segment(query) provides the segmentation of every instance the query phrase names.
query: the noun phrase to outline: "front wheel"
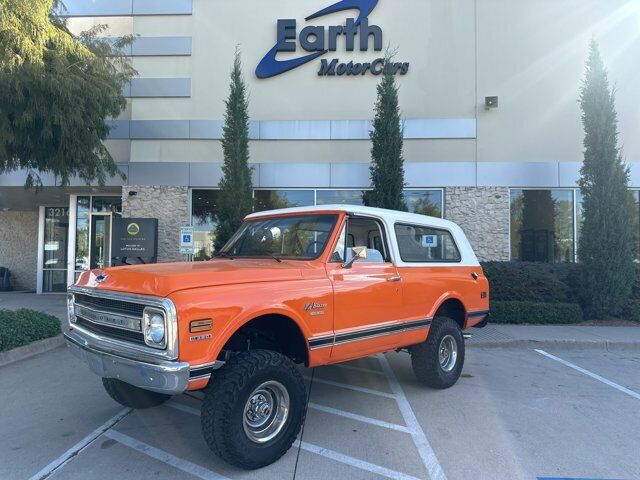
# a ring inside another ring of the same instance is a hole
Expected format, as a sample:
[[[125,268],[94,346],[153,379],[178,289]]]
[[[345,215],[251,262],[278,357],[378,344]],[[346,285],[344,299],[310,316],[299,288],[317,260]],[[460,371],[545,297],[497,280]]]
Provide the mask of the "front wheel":
[[[219,370],[207,389],[201,412],[201,427],[205,440],[214,453],[226,462],[244,469],[256,469],[272,464],[288,451],[300,431],[306,411],[306,398],[304,380],[292,361],[282,354],[265,349],[236,354]]]
[[[426,341],[418,345],[411,347],[411,360],[414,373],[418,380],[430,387],[440,389],[448,388],[455,384],[460,376],[464,364],[465,350],[464,338],[458,324],[453,320],[447,317],[436,317],[432,324]]]

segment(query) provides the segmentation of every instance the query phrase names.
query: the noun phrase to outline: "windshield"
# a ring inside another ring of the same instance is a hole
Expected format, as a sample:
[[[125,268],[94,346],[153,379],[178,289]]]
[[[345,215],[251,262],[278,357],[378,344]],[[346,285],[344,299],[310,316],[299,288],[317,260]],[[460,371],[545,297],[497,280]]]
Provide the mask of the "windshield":
[[[266,218],[245,222],[240,229],[221,251],[221,255],[232,257],[272,257],[289,259],[306,260],[318,258],[324,250],[338,218],[337,215],[326,214],[324,215],[310,215]]]

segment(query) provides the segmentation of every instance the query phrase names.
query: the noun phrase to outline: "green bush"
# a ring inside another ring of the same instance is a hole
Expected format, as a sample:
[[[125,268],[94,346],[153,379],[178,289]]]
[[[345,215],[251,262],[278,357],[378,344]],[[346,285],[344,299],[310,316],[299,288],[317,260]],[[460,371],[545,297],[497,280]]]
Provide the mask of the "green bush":
[[[583,322],[582,308],[577,304],[573,303],[550,303],[518,301],[491,301],[491,313],[489,319],[489,323],[512,324],[571,324]]]
[[[514,301],[552,303],[578,303],[578,290],[581,267],[575,264],[552,264],[536,262],[486,262],[482,264],[483,270],[489,281],[491,299],[497,301]]]
[[[55,317],[44,313],[26,309],[21,309],[16,311],[4,310],[0,310],[0,352],[22,346],[38,340],[49,338],[57,335],[61,332],[60,321]]]

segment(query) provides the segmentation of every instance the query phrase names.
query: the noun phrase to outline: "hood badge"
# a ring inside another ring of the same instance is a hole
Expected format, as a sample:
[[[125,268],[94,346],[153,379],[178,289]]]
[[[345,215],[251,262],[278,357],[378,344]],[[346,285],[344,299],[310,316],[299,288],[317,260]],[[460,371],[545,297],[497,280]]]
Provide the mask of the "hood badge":
[[[102,273],[95,277],[97,278],[95,279],[97,283],[101,283],[107,279],[108,278],[108,274]]]

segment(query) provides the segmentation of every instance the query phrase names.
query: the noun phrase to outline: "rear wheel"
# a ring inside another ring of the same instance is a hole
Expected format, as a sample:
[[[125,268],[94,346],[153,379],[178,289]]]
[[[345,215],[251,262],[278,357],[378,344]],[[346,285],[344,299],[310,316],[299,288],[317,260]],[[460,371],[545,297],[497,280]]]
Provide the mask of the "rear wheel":
[[[418,345],[411,347],[411,356],[413,371],[418,380],[430,387],[440,389],[448,388],[455,384],[460,376],[464,364],[465,350],[464,339],[459,325],[453,320],[447,317],[436,317],[432,324],[426,341]]]
[[[124,406],[136,409],[145,409],[161,405],[172,396],[154,392],[139,388],[116,379],[110,378],[102,378],[104,388],[112,399]]]
[[[267,350],[256,350],[235,355],[219,370],[207,389],[201,412],[201,426],[205,440],[214,453],[230,464],[246,469],[256,469],[273,463],[288,451],[300,431],[305,416],[306,404],[305,386],[302,376],[289,358],[279,353]]]

